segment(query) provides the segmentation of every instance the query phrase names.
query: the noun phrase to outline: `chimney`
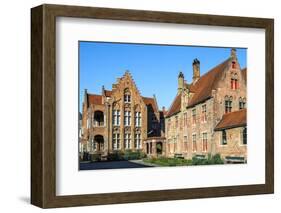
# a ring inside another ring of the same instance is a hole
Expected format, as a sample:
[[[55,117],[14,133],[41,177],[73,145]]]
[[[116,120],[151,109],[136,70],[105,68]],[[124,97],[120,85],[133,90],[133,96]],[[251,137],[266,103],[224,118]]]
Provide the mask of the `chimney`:
[[[178,76],[178,93],[183,91],[184,87],[184,74],[180,71],[179,75]]]
[[[200,77],[200,62],[196,57],[193,61],[193,82],[191,83],[196,83],[196,82]]]
[[[84,89],[84,101],[83,102],[85,103],[83,103],[87,108],[88,106],[88,102],[87,93],[87,89]]]

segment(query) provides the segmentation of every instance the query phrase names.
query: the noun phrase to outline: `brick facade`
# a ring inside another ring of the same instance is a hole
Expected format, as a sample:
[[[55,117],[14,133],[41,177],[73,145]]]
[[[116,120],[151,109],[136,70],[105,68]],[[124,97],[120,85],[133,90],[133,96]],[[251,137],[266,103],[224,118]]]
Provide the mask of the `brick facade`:
[[[159,156],[174,157],[178,156],[190,159],[195,156],[202,157],[209,155],[219,154],[227,161],[247,161],[246,102],[246,74],[247,70],[240,67],[236,54],[236,50],[232,48],[230,57],[200,77],[200,62],[197,58],[192,62],[193,78],[190,84],[185,81],[183,72],[179,72],[177,94],[168,110],[159,110],[155,96],[151,97],[142,97],[131,75],[128,71],[112,85],[112,91],[102,88],[101,95],[90,94],[85,90],[83,105],[81,147],[84,152],[91,154],[98,154],[103,158],[115,151],[138,150],[155,157]]]
[[[181,156],[185,158],[190,159],[195,156],[204,157],[209,154],[213,155],[219,153],[224,159],[240,159],[245,162],[247,158],[247,146],[241,142],[243,139],[243,131],[246,127],[246,122],[241,122],[247,118],[240,119],[235,127],[232,127],[231,122],[221,128],[216,130],[217,125],[220,123],[226,113],[230,115],[234,112],[241,114],[241,108],[246,108],[246,69],[241,70],[238,60],[236,56],[236,51],[232,49],[230,57],[222,63],[212,69],[200,77],[200,62],[196,58],[193,63],[193,80],[189,85],[185,82],[183,73],[181,71],[178,77],[178,91],[176,97],[168,111],[165,119],[166,127],[166,154],[168,157]],[[221,145],[222,130],[227,132],[227,145]]]
[[[90,94],[85,90],[83,105],[83,111],[82,126],[84,150],[85,153],[101,155],[101,157],[106,159],[107,155],[116,151],[124,152],[126,150],[146,152],[147,148],[146,141],[153,137],[155,139],[164,143],[161,138],[164,134],[164,120],[162,111],[159,111],[157,104],[156,97],[142,97],[130,73],[127,71],[122,77],[117,79],[117,82],[112,85],[112,91],[102,89],[101,95],[94,94]]]

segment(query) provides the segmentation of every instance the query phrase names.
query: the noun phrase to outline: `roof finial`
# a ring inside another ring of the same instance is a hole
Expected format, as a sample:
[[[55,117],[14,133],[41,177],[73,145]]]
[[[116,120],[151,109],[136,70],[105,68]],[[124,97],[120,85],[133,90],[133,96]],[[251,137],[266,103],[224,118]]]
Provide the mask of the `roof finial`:
[[[105,89],[104,85],[102,85],[102,93],[104,96]]]
[[[231,57],[232,59],[236,59],[237,55],[236,54],[236,50],[237,49],[233,48],[231,50]]]
[[[125,72],[125,74],[130,74],[130,70],[129,72],[128,68]]]

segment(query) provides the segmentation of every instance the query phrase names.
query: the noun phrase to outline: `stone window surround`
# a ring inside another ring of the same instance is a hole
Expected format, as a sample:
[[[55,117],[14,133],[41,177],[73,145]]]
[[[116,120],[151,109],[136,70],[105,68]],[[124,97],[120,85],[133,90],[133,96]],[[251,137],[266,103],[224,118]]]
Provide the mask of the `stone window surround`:
[[[112,149],[115,150],[120,150],[121,149],[120,138],[120,133],[113,133],[112,138]]]
[[[197,142],[196,133],[192,133],[192,152],[197,152]],[[194,146],[195,144],[195,148]]]
[[[226,131],[225,129],[221,131],[220,140],[220,146],[224,147],[228,145],[227,138],[227,129]],[[223,135],[225,132],[225,139],[226,143],[222,142],[224,141],[224,135]]]
[[[247,127],[244,127],[240,132],[241,136],[240,139],[241,137],[240,142],[240,146],[247,146]],[[244,133],[246,136],[246,143],[244,143]],[[246,133],[244,132],[246,129]]]
[[[130,149],[131,147],[131,134],[129,133],[125,133],[124,136],[125,136],[124,139],[124,143],[125,149]]]
[[[202,123],[206,123],[207,121],[207,104],[205,103],[201,105],[201,109],[202,109],[201,113],[202,113],[201,121]]]
[[[202,152],[207,152],[208,150],[208,136],[207,131],[203,132],[202,133]],[[204,140],[206,140],[206,150],[204,150]],[[204,137],[205,135],[206,137],[207,138]]]

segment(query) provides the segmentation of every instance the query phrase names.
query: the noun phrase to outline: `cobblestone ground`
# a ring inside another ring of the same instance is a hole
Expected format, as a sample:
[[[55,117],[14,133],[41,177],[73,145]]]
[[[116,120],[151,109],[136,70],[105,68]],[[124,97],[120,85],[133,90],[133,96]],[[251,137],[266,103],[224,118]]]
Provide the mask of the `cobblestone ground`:
[[[79,166],[80,170],[90,170],[107,169],[112,169],[129,168],[143,168],[150,167],[152,166],[137,163],[128,161],[112,161],[110,162],[90,162],[88,163],[82,162],[81,161]]]

